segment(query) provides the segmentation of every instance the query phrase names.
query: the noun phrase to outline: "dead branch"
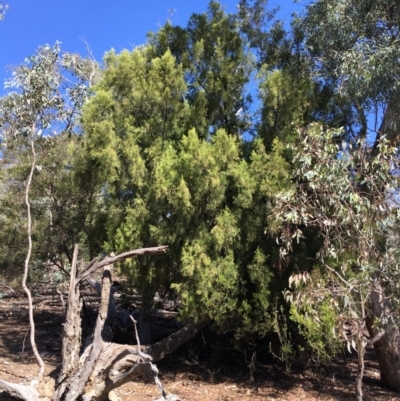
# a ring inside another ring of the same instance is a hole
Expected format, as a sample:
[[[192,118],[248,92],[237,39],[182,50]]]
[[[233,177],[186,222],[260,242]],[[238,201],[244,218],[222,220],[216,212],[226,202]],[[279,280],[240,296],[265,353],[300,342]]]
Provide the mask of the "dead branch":
[[[39,401],[39,394],[36,389],[30,386],[26,386],[18,384],[7,382],[0,379],[0,388],[13,397],[21,400],[28,401]]]
[[[83,392],[89,378],[93,371],[102,351],[103,345],[104,326],[105,326],[108,313],[108,308],[111,283],[111,271],[112,265],[104,266],[100,308],[95,328],[93,341],[89,353],[81,365],[70,382],[68,391],[65,396],[65,401],[75,401]]]
[[[110,339],[108,328],[108,319],[111,318],[109,305],[112,293],[111,288],[112,263],[133,256],[165,252],[166,247],[150,248],[132,251],[108,258],[101,261],[97,260],[88,263],[82,274],[77,274],[77,263],[78,247],[75,246],[72,263],[66,315],[63,332],[62,368],[56,384],[53,401],[75,401],[79,399],[86,401],[107,401],[109,392],[137,377],[144,376],[153,377],[162,394],[161,400],[179,400],[178,396],[172,395],[167,396],[158,378],[158,369],[152,362],[160,360],[196,334],[210,320],[204,319],[195,323],[190,323],[159,343],[149,346],[140,346],[139,341],[137,347],[106,342]],[[93,337],[93,342],[79,356],[81,349],[81,320],[80,315],[82,304],[80,294],[78,277],[81,282],[89,271],[93,271],[100,267],[104,267],[101,289],[100,306]],[[38,401],[42,399],[35,388],[31,386],[26,386],[0,381],[0,388],[9,394],[25,401]]]
[[[77,267],[78,245],[75,245],[73,255],[70,278],[70,283],[68,299],[65,322],[63,326],[62,357],[62,367],[57,382],[59,384],[64,381],[70,371],[74,369],[78,362],[81,345],[81,327],[80,312],[82,307],[82,303],[80,299],[79,288],[76,284],[76,271]]]
[[[209,324],[211,320],[208,318],[204,318],[196,322],[188,323],[177,331],[169,336],[163,340],[154,344],[146,346],[142,346],[143,351],[147,354],[151,356],[153,361],[156,362],[162,359],[166,356],[174,351],[181,345],[192,338],[204,327]]]
[[[9,290],[13,293],[15,293],[15,292],[12,288],[7,285],[3,283],[0,283],[0,286],[2,286],[8,289]]]
[[[115,256],[108,256],[101,260],[97,258],[88,263],[82,270],[78,276],[76,281],[76,285],[77,284],[86,278],[95,271],[103,267],[126,259],[132,257],[148,255],[154,255],[164,253],[168,250],[168,246],[162,246],[156,247],[144,248],[133,250],[119,254]]]

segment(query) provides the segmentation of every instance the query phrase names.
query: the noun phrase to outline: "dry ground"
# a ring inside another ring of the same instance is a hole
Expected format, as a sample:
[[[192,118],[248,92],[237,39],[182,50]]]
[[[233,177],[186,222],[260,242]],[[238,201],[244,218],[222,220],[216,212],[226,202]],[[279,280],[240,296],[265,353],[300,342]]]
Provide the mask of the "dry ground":
[[[216,374],[206,367],[189,366],[180,359],[172,357],[158,364],[161,379],[167,391],[178,395],[183,400],[222,401],[269,401],[303,401],[353,400],[353,386],[355,367],[354,361],[333,364],[318,372],[308,371],[287,373],[282,369],[271,366],[257,366],[257,371],[252,381],[248,372],[226,375]],[[37,367],[33,360],[29,340],[27,316],[25,302],[0,300],[0,379],[20,383],[29,383],[37,373]],[[60,361],[62,316],[60,308],[52,306],[51,302],[41,309],[38,305],[36,309],[37,333],[37,343],[46,363],[46,373],[55,378]],[[366,364],[366,376],[364,382],[365,401],[389,401],[400,400],[400,396],[387,390],[381,386],[376,362],[370,356]],[[153,382],[145,379],[126,384],[118,389],[117,393],[122,401],[152,401],[160,396]],[[9,401],[7,397],[0,392],[0,401]]]

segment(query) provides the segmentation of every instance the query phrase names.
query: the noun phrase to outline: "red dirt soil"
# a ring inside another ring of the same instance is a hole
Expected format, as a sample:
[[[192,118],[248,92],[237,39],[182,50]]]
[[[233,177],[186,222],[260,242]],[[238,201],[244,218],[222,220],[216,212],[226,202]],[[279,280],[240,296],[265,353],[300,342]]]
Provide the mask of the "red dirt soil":
[[[354,400],[353,387],[356,366],[353,361],[333,364],[320,372],[308,371],[287,373],[283,370],[279,371],[271,366],[258,366],[254,380],[250,380],[249,374],[226,377],[216,376],[211,372],[202,371],[198,366],[195,370],[176,358],[158,363],[161,380],[167,392],[177,394],[182,400],[223,401],[243,400],[266,401],[313,401]],[[29,343],[28,322],[25,302],[18,303],[2,299],[0,303],[0,378],[7,381],[28,385],[38,372]],[[39,351],[46,362],[46,373],[55,379],[60,362],[62,315],[61,310],[48,304],[41,309],[39,303],[35,312],[37,328],[36,335]],[[366,363],[366,373],[364,381],[364,400],[369,401],[389,401],[400,400],[400,395],[387,390],[380,384],[378,365],[370,356]],[[121,401],[135,400],[142,401],[150,401],[160,397],[158,390],[154,383],[147,379],[127,383],[115,391]],[[9,401],[9,397],[0,392],[0,401]]]

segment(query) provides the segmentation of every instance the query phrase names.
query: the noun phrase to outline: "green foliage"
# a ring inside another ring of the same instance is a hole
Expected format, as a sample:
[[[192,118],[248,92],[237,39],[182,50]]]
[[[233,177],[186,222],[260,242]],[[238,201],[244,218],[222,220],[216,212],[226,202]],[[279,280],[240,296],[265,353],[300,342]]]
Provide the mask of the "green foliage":
[[[186,100],[197,112],[192,114],[191,124],[197,128],[199,135],[205,135],[209,132],[215,133],[218,129],[223,128],[231,134],[241,135],[249,131],[252,125],[248,113],[251,101],[251,95],[246,92],[246,86],[249,82],[254,72],[253,58],[240,34],[238,24],[234,15],[225,13],[222,6],[217,2],[211,0],[206,13],[192,15],[186,28],[175,27],[168,23],[158,33],[149,35],[150,44],[153,45],[154,53],[159,56],[169,49],[185,70],[187,86]],[[242,115],[237,113],[241,108],[243,111]]]
[[[299,332],[307,341],[307,343],[318,360],[326,360],[333,355],[337,354],[340,350],[342,346],[342,341],[338,334],[338,317],[336,309],[333,305],[332,298],[328,296],[315,305],[306,304],[304,303],[301,307],[291,304],[290,311],[290,319],[294,322],[298,324]]]
[[[285,298],[292,303],[291,318],[300,325],[301,332],[309,341],[311,346],[323,354],[323,339],[326,338],[326,345],[335,340],[328,332],[335,327],[348,343],[352,347],[363,353],[368,341],[364,338],[367,321],[375,323],[367,327],[372,333],[379,328],[388,327],[390,321],[398,321],[398,288],[399,271],[391,250],[394,245],[400,217],[397,202],[398,175],[394,174],[398,161],[396,149],[382,139],[378,155],[374,156],[364,139],[359,139],[354,147],[344,142],[340,149],[335,139],[342,133],[314,124],[307,130],[299,130],[299,139],[296,149],[293,174],[296,185],[291,190],[278,195],[274,215],[285,228],[281,233],[281,253],[284,257],[292,247],[293,239],[303,237],[303,227],[317,227],[323,240],[322,246],[316,256],[318,269],[314,269],[312,274],[302,271],[290,277],[289,288],[293,283],[295,288],[285,291]],[[384,313],[378,311],[376,301],[377,294],[385,294],[390,300]]]
[[[73,147],[78,147],[79,138],[75,135],[78,131],[77,122],[82,104],[89,95],[88,87],[97,70],[96,63],[78,56],[60,52],[60,47],[57,42],[54,47],[46,46],[39,49],[36,55],[27,58],[23,64],[15,69],[11,78],[6,83],[6,88],[13,89],[11,93],[0,100],[0,132],[2,159],[0,174],[1,185],[0,200],[2,207],[1,218],[4,225],[1,235],[0,261],[2,268],[6,269],[5,275],[19,275],[26,254],[27,242],[26,238],[27,218],[25,203],[25,183],[33,162],[35,166],[32,186],[30,190],[33,219],[33,234],[34,250],[36,258],[33,262],[39,267],[44,263],[55,263],[62,267],[71,260],[73,244],[77,241],[85,242],[86,218],[89,212],[95,210],[95,205],[88,207],[89,187],[83,190],[74,185],[72,166],[77,161],[72,161]],[[35,158],[31,150],[35,149]]]
[[[317,74],[324,80],[332,83],[335,91],[353,109],[346,121],[348,133],[355,135],[359,133],[364,136],[368,135],[367,128],[367,115],[373,112],[377,121],[380,113],[384,112],[388,102],[392,100],[396,102],[398,96],[399,56],[399,32],[400,10],[398,2],[394,0],[365,1],[361,0],[319,0],[308,5],[303,20],[300,24],[305,36],[305,43],[310,54],[317,62],[314,68]],[[379,130],[375,123],[374,131]]]
[[[247,224],[254,220],[255,210],[266,218],[267,208],[263,209],[252,201],[261,189],[267,195],[267,186],[272,181],[277,185],[285,185],[285,180],[264,179],[267,173],[268,163],[263,164],[263,173],[251,161],[247,163],[240,158],[240,141],[219,130],[210,142],[199,139],[194,130],[183,138],[180,152],[173,152],[173,159],[168,158],[168,169],[163,167],[163,159],[160,163],[161,170],[158,176],[161,182],[159,196],[165,199],[172,225],[165,227],[183,235],[178,240],[185,239],[181,257],[183,282],[175,285],[185,302],[184,310],[187,315],[193,316],[206,312],[221,324],[235,317],[240,321],[240,315],[247,319],[258,310],[263,314],[268,306],[270,297],[269,283],[271,274],[267,261],[265,244],[262,237],[255,237],[253,233],[249,232]],[[264,157],[265,161],[269,161],[269,157],[259,149],[259,153],[255,151],[252,155],[256,160]],[[263,229],[263,220],[261,215],[259,229]],[[163,233],[159,226],[156,233]],[[263,182],[257,182],[257,178],[262,178]],[[170,192],[175,187],[178,192]],[[172,236],[168,239],[172,245]]]
[[[278,204],[282,207],[279,211],[278,218],[294,224],[317,225],[324,232],[333,233],[324,237],[324,255],[334,257],[340,252],[357,252],[358,262],[369,264],[370,259],[377,258],[380,251],[376,235],[384,232],[378,224],[390,225],[395,217],[395,209],[388,208],[388,202],[395,202],[393,191],[397,186],[397,176],[392,174],[396,161],[395,149],[391,148],[388,143],[382,143],[380,147],[382,154],[372,158],[368,156],[368,148],[364,140],[360,139],[354,147],[343,142],[341,150],[334,139],[342,134],[336,130],[325,130],[321,125],[312,125],[309,130],[300,133],[298,152],[294,159],[297,187],[295,191],[280,195]],[[378,189],[386,187],[387,191],[382,191]],[[354,236],[354,231],[361,235]]]
[[[354,0],[348,1],[330,1],[320,0],[308,6],[304,26],[306,30],[308,47],[313,53],[321,55],[327,63],[326,67],[347,80],[341,89],[356,98],[364,99],[368,98],[378,101],[387,99],[390,92],[396,89],[398,70],[398,48],[397,44],[400,15],[400,8],[398,2],[391,0],[369,1]]]
[[[264,64],[259,71],[260,81],[260,97],[262,101],[262,121],[259,133],[269,148],[273,139],[277,137],[284,143],[288,143],[293,141],[295,137],[295,128],[305,125],[305,119],[309,111],[312,94],[312,82],[308,79],[297,79],[285,71],[279,70],[272,71]]]
[[[74,55],[60,56],[58,46],[44,48],[17,71],[8,86],[18,91],[1,100],[1,132],[7,144],[7,168],[1,169],[1,201],[9,208],[0,215],[6,227],[0,234],[3,257],[14,249],[22,249],[20,233],[25,224],[25,214],[16,212],[30,160],[25,138],[33,138],[39,154],[32,192],[32,210],[35,216],[35,244],[39,259],[68,263],[74,242],[84,243],[86,255],[95,256],[102,250],[119,252],[144,246],[169,245],[167,256],[131,260],[120,266],[149,300],[161,284],[174,289],[183,300],[183,317],[211,316],[219,329],[242,334],[276,328],[273,311],[280,308],[272,304],[298,265],[313,278],[303,288],[310,300],[316,284],[323,288],[330,282],[354,286],[335,293],[335,302],[347,312],[331,315],[324,303],[331,289],[325,291],[320,303],[313,303],[314,312],[304,307],[300,289],[287,292],[293,302],[292,317],[321,356],[324,352],[315,325],[304,313],[319,317],[322,332],[328,336],[334,320],[361,313],[360,304],[370,293],[359,288],[378,271],[383,273],[382,256],[388,227],[392,227],[393,217],[387,207],[389,191],[374,192],[376,188],[397,188],[388,161],[395,162],[386,142],[381,145],[382,156],[370,158],[365,141],[340,144],[344,131],[325,129],[312,121],[321,121],[335,127],[345,125],[348,130],[360,123],[374,86],[383,72],[375,59],[390,47],[376,23],[370,33],[363,33],[362,17],[375,22],[378,8],[355,1],[331,3],[321,0],[308,7],[305,18],[293,18],[291,33],[285,31],[283,23],[274,21],[275,10],[267,11],[265,0],[239,1],[237,16],[225,13],[221,5],[212,1],[204,14],[193,14],[185,28],[168,23],[157,32],[149,35],[149,43],[130,51],[106,53],[100,81],[94,63]],[[318,250],[325,275],[307,259]],[[351,37],[347,15],[356,17],[357,38]],[[20,257],[14,251],[3,263],[16,265]],[[322,28],[315,23],[320,19],[327,28],[321,39],[325,49],[317,40]],[[369,58],[368,47],[373,42],[381,47]],[[285,340],[283,353],[292,353],[290,342]],[[270,233],[282,232],[278,245]],[[298,127],[308,127],[297,140]],[[338,28],[343,22],[345,29],[341,40]],[[70,73],[73,80],[67,85],[65,78]],[[286,340],[291,336],[286,325]]]
[[[228,57],[234,50],[228,42],[220,42],[217,36],[223,28],[234,39],[238,33],[231,17],[224,14],[216,3],[212,3],[208,14],[192,16],[187,32],[196,51],[197,62],[185,67],[184,54],[180,65],[169,49],[162,54],[158,53],[167,36],[172,34],[172,27],[166,26],[151,40],[156,44],[138,48],[130,53],[125,51],[118,55],[112,52],[105,56],[106,67],[102,79],[94,89],[96,94],[85,106],[82,120],[85,133],[86,166],[81,170],[82,177],[92,177],[105,196],[107,211],[107,228],[106,249],[120,252],[134,247],[168,244],[169,254],[161,258],[139,259],[127,262],[121,269],[130,274],[139,289],[147,293],[154,292],[162,284],[175,289],[183,299],[182,315],[196,318],[207,315],[213,318],[221,330],[259,331],[269,319],[266,312],[272,299],[270,283],[273,275],[269,258],[272,241],[267,238],[265,229],[270,208],[269,199],[278,191],[289,186],[289,166],[283,157],[284,147],[277,138],[268,153],[261,139],[247,144],[239,138],[237,126],[215,122],[209,111],[216,109],[214,102],[218,99],[227,113],[235,118],[237,104],[231,99],[243,97],[245,79],[231,73],[232,69],[243,63],[243,52]],[[237,95],[228,91],[234,79],[239,79]],[[206,66],[213,66],[214,78],[204,72]],[[224,85],[225,76],[227,93],[217,86]],[[241,48],[241,41],[237,39],[235,47]],[[214,60],[214,51],[221,57]],[[221,125],[228,129],[217,129]]]

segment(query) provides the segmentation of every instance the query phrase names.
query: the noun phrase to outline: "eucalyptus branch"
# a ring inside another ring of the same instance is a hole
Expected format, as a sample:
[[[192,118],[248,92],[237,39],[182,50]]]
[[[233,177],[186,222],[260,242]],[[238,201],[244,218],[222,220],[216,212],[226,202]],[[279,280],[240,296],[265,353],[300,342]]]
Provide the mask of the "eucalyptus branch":
[[[349,288],[351,287],[350,283],[345,280],[339,273],[324,262],[323,263],[324,267],[325,267],[330,271],[336,275],[340,280],[341,281],[345,284],[347,288]]]

